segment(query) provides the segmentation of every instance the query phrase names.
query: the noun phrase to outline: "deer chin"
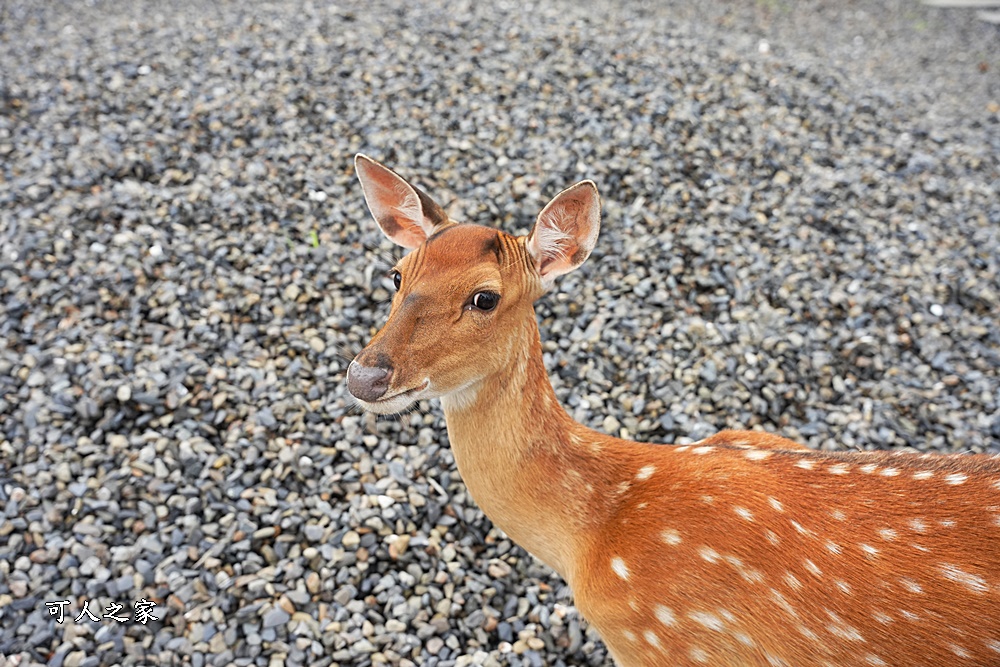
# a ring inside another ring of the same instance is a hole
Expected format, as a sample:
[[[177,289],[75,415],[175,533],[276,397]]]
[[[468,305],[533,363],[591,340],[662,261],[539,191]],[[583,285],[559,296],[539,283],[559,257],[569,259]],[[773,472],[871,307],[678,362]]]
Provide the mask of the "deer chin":
[[[434,398],[429,391],[430,385],[430,379],[426,378],[415,387],[399,391],[373,402],[368,402],[355,398],[358,404],[367,411],[384,415],[396,414],[404,411],[417,401],[423,398]]]

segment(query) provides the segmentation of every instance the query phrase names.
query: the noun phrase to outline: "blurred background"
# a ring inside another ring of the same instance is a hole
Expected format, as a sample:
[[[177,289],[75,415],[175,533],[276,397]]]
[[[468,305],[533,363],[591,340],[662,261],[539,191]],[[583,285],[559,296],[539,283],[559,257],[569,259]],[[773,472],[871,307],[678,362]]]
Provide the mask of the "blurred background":
[[[455,218],[524,233],[549,197],[582,177],[596,180],[605,202],[602,234],[592,258],[537,304],[551,382],[572,415],[595,429],[654,442],[688,442],[725,428],[763,428],[823,449],[908,447],[926,451],[1000,452],[1000,30],[980,8],[930,8],[913,0],[683,3],[511,2],[25,2],[7,0],[0,13],[0,665],[524,666],[611,665],[562,582],[491,527],[458,479],[437,402],[401,417],[377,421],[354,408],[343,384],[347,363],[385,319],[390,291],[385,275],[398,253],[369,219],[351,161],[362,150],[430,192]],[[153,618],[140,617],[140,601],[154,601]]]

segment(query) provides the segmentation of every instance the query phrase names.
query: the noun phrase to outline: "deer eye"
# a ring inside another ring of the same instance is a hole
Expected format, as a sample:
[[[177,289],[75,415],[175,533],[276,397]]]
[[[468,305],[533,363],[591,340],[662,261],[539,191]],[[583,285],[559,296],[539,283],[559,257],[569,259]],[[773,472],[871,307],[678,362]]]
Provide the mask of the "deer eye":
[[[399,290],[401,283],[401,275],[399,271],[394,270],[390,272],[390,277],[396,290]]]
[[[472,306],[479,310],[486,312],[492,311],[497,306],[500,296],[500,295],[494,292],[479,292],[474,295],[472,299]]]

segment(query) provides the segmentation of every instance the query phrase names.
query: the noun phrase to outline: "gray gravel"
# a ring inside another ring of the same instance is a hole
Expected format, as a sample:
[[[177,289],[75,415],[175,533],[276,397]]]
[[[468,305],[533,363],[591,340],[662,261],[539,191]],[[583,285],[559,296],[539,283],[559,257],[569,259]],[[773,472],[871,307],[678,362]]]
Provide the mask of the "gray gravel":
[[[605,200],[605,229],[592,259],[537,306],[552,380],[574,416],[592,426],[644,440],[685,442],[726,427],[762,427],[822,448],[910,447],[939,451],[1000,451],[1000,32],[967,12],[926,9],[913,2],[725,3],[697,11],[667,2],[608,10],[583,2],[549,2],[528,12],[506,2],[352,3],[26,3],[12,0],[0,8],[0,665],[317,665],[608,665],[604,649],[578,615],[566,586],[490,526],[455,472],[438,405],[379,423],[354,411],[342,382],[347,362],[385,317],[388,294],[383,274],[396,250],[376,232],[352,175],[351,156],[362,150],[413,177],[460,219],[525,231],[548,196],[583,176],[597,180]],[[85,604],[99,616],[117,602],[128,621],[75,619]],[[133,604],[153,600],[155,621],[139,622]],[[44,603],[69,600],[61,625]]]

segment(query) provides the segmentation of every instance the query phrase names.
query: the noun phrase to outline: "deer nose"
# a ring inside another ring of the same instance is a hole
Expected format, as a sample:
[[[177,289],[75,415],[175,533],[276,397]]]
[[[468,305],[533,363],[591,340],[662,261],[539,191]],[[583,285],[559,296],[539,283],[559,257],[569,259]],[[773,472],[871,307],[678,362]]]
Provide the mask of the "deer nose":
[[[391,367],[375,366],[363,366],[356,361],[352,361],[348,369],[347,382],[349,392],[355,397],[366,402],[375,402],[387,392],[393,371]]]

